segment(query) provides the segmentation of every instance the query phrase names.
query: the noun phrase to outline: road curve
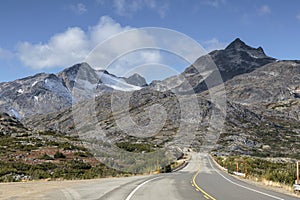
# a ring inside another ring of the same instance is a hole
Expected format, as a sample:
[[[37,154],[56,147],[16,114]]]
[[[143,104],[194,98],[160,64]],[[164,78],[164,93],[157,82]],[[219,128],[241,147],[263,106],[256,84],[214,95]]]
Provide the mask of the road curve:
[[[47,190],[39,191],[39,187],[31,188],[33,192],[28,192],[21,195],[20,193],[10,197],[1,196],[1,190],[6,188],[0,184],[0,199],[67,199],[78,200],[82,199],[87,200],[172,200],[229,200],[294,200],[298,198],[271,191],[251,185],[236,179],[223,172],[218,170],[210,158],[206,154],[194,153],[188,165],[183,169],[178,172],[173,173],[147,176],[139,176],[124,178],[117,178],[81,181],[72,184],[70,181],[68,185],[61,181],[61,184]],[[19,187],[30,189],[26,184],[15,184],[16,192]],[[51,185],[56,183],[42,183]]]
[[[173,174],[163,175],[159,178],[149,181],[137,190],[128,198],[125,200],[152,200],[156,199],[167,200],[171,199],[182,200],[190,199],[193,200],[195,199],[212,200],[283,200],[281,199],[290,200],[296,200],[298,198],[282,194],[256,187],[234,178],[225,173],[219,171],[213,163],[211,159],[205,154],[194,154],[188,166],[179,172]]]
[[[243,181],[237,179],[221,171],[219,171],[210,157],[204,154],[198,154],[200,162],[199,171],[198,175],[195,179],[197,186],[210,195],[208,196],[202,193],[206,198],[212,200],[216,199],[225,200],[284,200],[295,200],[299,198],[279,193],[262,188],[249,184]]]

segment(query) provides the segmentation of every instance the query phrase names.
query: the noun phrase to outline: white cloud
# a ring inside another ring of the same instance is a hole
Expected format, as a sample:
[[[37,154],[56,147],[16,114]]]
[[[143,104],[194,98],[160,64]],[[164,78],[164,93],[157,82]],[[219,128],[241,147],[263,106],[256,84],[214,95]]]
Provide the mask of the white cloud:
[[[178,57],[188,63],[191,64],[198,58],[206,53],[204,49],[195,41],[183,34],[172,30],[160,28],[145,28],[143,29],[131,29],[118,35],[112,39],[107,40],[95,48],[88,57],[86,61],[93,66],[102,67],[107,66],[109,67],[108,71],[121,76],[134,68],[135,70],[148,63],[156,63],[174,67],[172,61],[170,62],[169,56],[173,56]],[[151,76],[154,77],[152,72]],[[185,65],[181,67],[187,67]]]
[[[146,64],[158,64],[162,62],[162,58],[160,52],[155,50],[141,50],[143,51],[136,52],[132,52],[124,56],[119,59],[109,67],[108,71],[119,76],[121,76],[126,77],[135,73],[139,71],[141,67],[142,67]]]
[[[203,44],[205,48],[208,52],[215,50],[224,49],[228,44],[224,42],[221,42],[217,39],[215,38],[213,38],[209,40],[203,42]]]
[[[71,11],[78,15],[81,15],[88,11],[85,5],[86,4],[81,3],[77,3],[77,4],[70,5],[69,8]]]
[[[157,11],[161,18],[164,18],[169,8],[169,5],[166,1],[164,4],[160,5],[158,9],[157,10]]]
[[[216,8],[220,6],[225,4],[226,2],[226,0],[202,0],[202,3]]]
[[[32,44],[28,42],[23,42],[18,45],[18,54],[21,61],[27,66],[37,69],[53,67],[58,66],[64,66],[79,62],[84,59],[89,51],[89,42],[86,35],[83,30],[77,27],[70,28],[62,33],[57,34],[51,37],[48,43],[42,44],[43,43],[36,44]]]
[[[132,28],[128,26],[123,27],[108,16],[102,16],[100,19],[98,24],[89,28],[89,30],[85,32],[79,27],[75,27],[69,28],[65,31],[54,35],[45,43],[32,44],[28,42],[23,42],[18,45],[18,56],[23,64],[34,69],[38,69],[49,68],[59,66],[69,66],[76,63],[84,61],[92,50],[100,43],[113,36],[121,32],[131,30]],[[147,45],[151,45],[155,43],[154,39],[146,33],[141,30],[130,35],[127,34],[125,38],[120,37],[108,43],[105,47],[105,51],[100,54],[94,53],[95,57],[91,58],[98,61],[93,63],[90,59],[92,66],[99,69],[105,67],[107,63],[101,63],[115,58],[115,55],[119,55],[119,53],[127,49],[135,49],[135,46]],[[125,57],[119,61],[119,65],[125,64],[121,66],[126,70],[127,64],[131,62],[134,65],[145,62],[159,62],[160,56],[151,52],[144,52],[142,51],[134,56]],[[124,40],[131,41],[124,44]]]
[[[4,60],[8,60],[13,58],[14,56],[14,55],[11,51],[4,49],[0,47],[0,59]]]
[[[300,12],[297,16],[296,14],[296,19],[300,21]]]
[[[150,9],[155,11],[163,18],[165,15],[169,7],[169,5],[168,1],[147,0],[113,0],[113,5],[115,9],[115,11],[118,15],[123,16],[129,17],[133,15],[135,13],[145,8]]]
[[[260,7],[258,11],[259,15],[264,15],[271,14],[271,10],[269,6],[268,5],[264,5]]]
[[[34,69],[42,69],[54,67],[67,67],[80,62],[87,62],[93,67],[97,69],[106,69],[110,72],[118,76],[122,76],[132,72],[146,65],[151,67],[151,64],[161,64],[172,67],[172,61],[165,57],[164,50],[175,56],[177,56],[191,64],[198,58],[206,53],[201,46],[187,36],[178,32],[167,29],[159,28],[151,28],[137,29],[127,26],[123,26],[107,16],[103,16],[96,25],[90,27],[85,31],[78,27],[71,27],[63,32],[53,35],[47,42],[34,44],[27,42],[20,43],[17,47],[17,53],[18,57],[23,64]],[[156,76],[162,76],[153,71],[146,77],[149,80]]]
[[[105,4],[105,0],[96,0],[96,4],[100,5],[104,5]]]
[[[131,27],[127,26],[123,27],[118,23],[116,22],[111,18],[107,16],[103,16],[102,18],[101,16],[99,23],[96,25],[89,28],[89,33],[91,41],[93,44],[97,44],[103,41],[108,38],[113,36],[123,31],[126,31],[132,29]]]
[[[109,67],[108,71],[109,71],[117,75],[121,75],[125,72],[123,71],[136,66],[150,62],[160,62],[160,54],[153,53],[152,51],[148,51],[147,47],[152,47],[156,46],[156,38],[153,36],[142,30],[130,28],[131,27],[122,27],[118,24],[109,22],[111,19],[106,19],[105,22],[100,24],[92,29],[97,29],[94,31],[92,31],[91,37],[95,44],[103,41],[107,38],[113,38],[99,44],[96,48],[94,48],[86,59],[86,62],[99,69],[105,67]],[[123,31],[121,34],[115,34],[120,32]],[[105,30],[104,32],[99,30]],[[115,35],[117,37],[112,37]],[[98,35],[98,31],[100,31]]]

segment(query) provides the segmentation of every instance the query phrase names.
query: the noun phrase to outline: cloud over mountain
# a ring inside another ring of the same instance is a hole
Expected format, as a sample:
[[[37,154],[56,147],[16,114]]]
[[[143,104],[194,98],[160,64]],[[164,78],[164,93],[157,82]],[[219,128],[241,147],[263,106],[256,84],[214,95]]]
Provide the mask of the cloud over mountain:
[[[81,27],[70,27],[63,32],[55,34],[46,42],[33,44],[29,42],[23,42],[18,45],[18,56],[22,63],[27,66],[34,69],[40,69],[61,66],[66,66],[83,61],[96,46],[107,39],[119,33],[133,29],[132,27],[126,26],[122,26],[111,18],[107,16],[103,16],[95,26],[90,26],[86,32]],[[147,51],[143,52],[141,56],[132,56],[127,58],[126,62],[134,61],[136,64],[138,58],[142,59],[146,58],[148,62],[150,57],[152,62],[159,62],[159,55]],[[130,38],[131,43],[142,43],[156,42],[146,33],[141,31],[136,33],[135,37]],[[115,43],[111,43],[111,45],[107,51],[115,52],[120,48],[121,44],[116,45]],[[96,66],[101,67],[105,66]]]

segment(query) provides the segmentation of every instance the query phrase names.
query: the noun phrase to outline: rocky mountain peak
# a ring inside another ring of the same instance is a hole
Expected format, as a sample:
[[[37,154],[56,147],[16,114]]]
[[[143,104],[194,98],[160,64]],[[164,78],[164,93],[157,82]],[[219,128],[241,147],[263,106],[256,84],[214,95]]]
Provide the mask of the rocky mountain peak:
[[[65,70],[62,71],[64,72],[72,71],[76,71],[76,72],[80,69],[93,70],[93,69],[88,63],[84,62],[80,63],[74,65],[70,67],[65,69]]]
[[[235,51],[239,51],[246,52],[251,56],[254,58],[262,58],[267,57],[262,47],[254,48],[248,45],[239,38],[237,38],[226,47],[225,50],[226,51],[230,52]]]
[[[175,76],[167,79],[160,82],[154,82],[150,85],[156,89],[163,88],[173,88],[173,90],[179,92],[186,93],[186,88],[192,86],[194,90],[193,92],[200,93],[208,89],[205,81],[213,80],[213,77],[220,72],[223,82],[227,81],[238,75],[242,74],[249,73],[267,64],[272,63],[276,61],[276,59],[267,56],[263,51],[262,47],[254,48],[248,45],[239,38],[238,38],[231,42],[224,50],[216,50],[211,52],[207,55],[202,56],[196,60],[194,64],[187,68],[181,75],[187,79],[190,85],[191,86],[185,85],[179,81],[179,77]],[[210,66],[211,63],[214,63],[218,69],[212,70],[204,66]],[[202,70],[201,73],[194,67],[197,66]],[[216,83],[209,86],[212,87],[218,85],[217,81]]]
[[[127,83],[123,78],[115,76],[104,70],[98,70],[94,69],[87,63],[83,62],[83,63],[76,64],[64,70],[57,74],[50,74],[42,73],[32,76],[10,82],[0,83],[0,112],[5,112],[19,119],[23,119],[30,116],[38,114],[43,114],[57,111],[68,108],[74,103],[93,98],[95,95],[99,95],[103,93],[108,93],[114,90],[127,91],[132,91],[141,89],[141,87]],[[145,80],[142,77],[134,76],[137,83],[143,84]],[[128,80],[135,80],[132,78]]]
[[[125,81],[129,84],[142,87],[142,86],[146,86],[147,84],[147,83],[144,77],[143,77],[139,74],[138,73],[134,73],[134,74],[130,76],[127,78],[125,78]]]
[[[265,55],[266,55],[262,47],[258,47],[256,50],[259,52],[260,52]]]
[[[248,47],[252,48],[244,43],[246,42],[243,42],[240,38],[236,38],[235,40],[228,45],[225,49],[237,49],[250,48]]]
[[[90,75],[95,73],[95,71],[88,63],[84,62],[83,63],[79,63],[72,66],[68,68],[67,68],[58,74],[58,76],[67,76],[72,79],[75,79],[79,72],[82,74]]]
[[[76,64],[64,70],[58,74],[58,78],[59,76],[65,83],[67,88],[71,91],[72,91],[76,81],[83,80],[87,81],[92,84],[96,84],[99,82],[99,78],[96,72],[88,63],[84,62],[82,63]]]

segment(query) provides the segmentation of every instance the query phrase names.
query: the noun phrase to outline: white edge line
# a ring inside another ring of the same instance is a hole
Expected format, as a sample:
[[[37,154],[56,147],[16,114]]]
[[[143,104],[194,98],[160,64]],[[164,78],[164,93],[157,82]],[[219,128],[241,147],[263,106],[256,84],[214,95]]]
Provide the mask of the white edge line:
[[[67,188],[65,189],[61,189],[61,190],[63,193],[66,199],[81,199],[81,195],[75,190],[71,188]]]
[[[65,189],[61,189],[62,192],[66,200],[71,199],[72,199],[72,197],[69,192]]]
[[[222,177],[229,182],[233,184],[248,190],[264,195],[272,198],[280,200],[285,200],[279,197],[274,196],[260,191],[247,187],[234,182],[226,177],[217,170],[216,170],[215,166],[214,168],[209,158],[207,156],[207,158],[209,162],[211,167]]]
[[[133,190],[131,192],[127,197],[125,200],[130,200],[135,193],[137,192],[138,189],[139,191],[139,187],[140,188],[144,185],[152,181],[163,177],[155,177],[157,178],[150,179],[140,184]]]

